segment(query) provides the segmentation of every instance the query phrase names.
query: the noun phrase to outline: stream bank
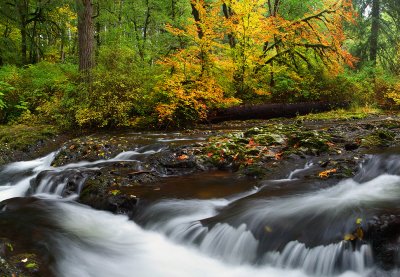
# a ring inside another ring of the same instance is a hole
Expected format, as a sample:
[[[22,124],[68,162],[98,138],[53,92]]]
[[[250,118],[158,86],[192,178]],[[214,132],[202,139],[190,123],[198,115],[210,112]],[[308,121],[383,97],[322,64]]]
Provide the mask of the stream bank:
[[[398,153],[400,137],[400,119],[396,117],[380,116],[361,120],[331,121],[278,120],[239,122],[208,126],[202,129],[172,133],[140,133],[134,132],[99,134],[66,140],[51,165],[63,171],[42,171],[30,184],[32,190],[38,189],[43,183],[57,184],[67,182],[62,194],[67,197],[79,192],[78,202],[88,205],[97,209],[110,211],[119,214],[125,214],[136,220],[147,207],[163,199],[208,199],[225,197],[265,185],[262,193],[269,197],[281,195],[282,191],[269,184],[268,180],[295,178],[301,181],[287,183],[288,193],[306,191],[313,188],[304,186],[304,182],[312,183],[314,187],[327,188],[334,186],[341,180],[356,176],[360,169],[359,165],[372,153]],[[363,236],[357,233],[357,225],[354,220],[354,235],[347,238],[353,241],[368,239],[372,244],[375,254],[383,268],[391,268],[398,263],[396,253],[399,220],[395,214],[386,213],[362,224]],[[27,266],[22,261],[28,257],[39,267],[33,271],[31,262],[26,275],[46,272],[46,254],[38,250],[37,245],[28,247],[29,243],[24,243],[28,252],[19,247],[22,238],[15,238],[4,232],[0,234],[5,240],[3,249],[21,249],[19,253],[8,253],[4,250],[5,263],[9,264],[10,273]],[[208,178],[221,180],[220,184],[214,182],[213,186],[200,182]],[[77,167],[84,161],[93,162],[90,166]],[[2,224],[6,226],[9,222],[4,220]],[[205,220],[203,224],[214,224]],[[344,238],[347,234],[341,234]]]

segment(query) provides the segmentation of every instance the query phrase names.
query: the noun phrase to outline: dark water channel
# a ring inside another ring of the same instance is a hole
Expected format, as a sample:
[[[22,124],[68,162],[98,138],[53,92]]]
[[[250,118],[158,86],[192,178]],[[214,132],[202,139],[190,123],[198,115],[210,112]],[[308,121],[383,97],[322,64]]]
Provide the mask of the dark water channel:
[[[0,169],[0,220],[1,228],[8,228],[6,234],[27,247],[44,248],[49,266],[49,275],[62,276],[223,276],[399,276],[397,269],[383,270],[376,261],[370,244],[361,240],[354,243],[343,240],[344,236],[365,225],[369,219],[384,214],[400,214],[400,154],[372,154],[360,167],[359,173],[354,178],[341,180],[331,186],[323,186],[310,179],[302,178],[305,172],[315,169],[311,161],[305,161],[297,168],[280,174],[285,178],[277,180],[254,180],[239,178],[230,172],[220,171],[207,172],[184,176],[165,177],[154,188],[154,193],[142,196],[151,199],[131,221],[125,216],[95,210],[76,202],[79,193],[62,198],[63,192],[68,183],[68,178],[42,178],[38,187],[30,187],[37,177],[44,171],[60,175],[69,170],[97,170],[107,163],[118,161],[141,163],[142,159],[160,151],[164,151],[172,144],[188,144],[205,139],[198,136],[192,137],[179,134],[135,134],[138,150],[122,153],[108,161],[80,162],[57,167],[50,166],[56,153],[31,161],[12,163]]]

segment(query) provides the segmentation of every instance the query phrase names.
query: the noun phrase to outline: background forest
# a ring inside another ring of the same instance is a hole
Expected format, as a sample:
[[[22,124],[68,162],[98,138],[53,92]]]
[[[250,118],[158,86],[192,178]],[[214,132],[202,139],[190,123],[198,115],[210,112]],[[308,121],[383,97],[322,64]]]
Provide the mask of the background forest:
[[[400,104],[400,0],[148,0],[0,0],[0,123],[52,123],[64,128],[83,127],[117,127],[121,126],[174,127],[205,119],[211,109],[246,103],[262,103],[324,101],[335,102],[350,101],[355,105],[374,105],[393,108]]]

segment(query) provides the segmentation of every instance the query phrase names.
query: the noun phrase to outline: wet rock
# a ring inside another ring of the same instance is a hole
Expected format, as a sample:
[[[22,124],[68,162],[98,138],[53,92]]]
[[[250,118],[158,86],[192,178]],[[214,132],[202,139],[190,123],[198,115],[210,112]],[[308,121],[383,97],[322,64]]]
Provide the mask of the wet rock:
[[[104,135],[100,136],[91,136],[76,138],[64,143],[61,149],[53,162],[53,166],[60,166],[81,161],[88,161],[107,160],[112,158],[123,151],[134,150],[137,146],[136,144],[132,144],[129,139],[123,136],[109,136]]]
[[[382,268],[387,269],[392,269],[400,266],[400,215],[383,215],[373,217],[368,223],[367,229],[365,233],[365,239],[370,242],[372,246],[375,259]]]
[[[152,184],[157,181],[159,177],[152,172],[140,172],[128,166],[129,163],[119,163],[101,169],[98,173],[89,177],[84,184],[78,201],[97,209],[106,210],[116,213],[129,214],[135,210],[139,197],[135,196],[137,188],[143,189],[144,187],[151,191],[153,186]]]
[[[31,180],[30,187],[30,193],[41,193],[45,192],[50,193],[58,193],[64,197],[80,193],[83,185],[88,177],[92,177],[100,173],[89,169],[69,169],[61,171],[56,171],[48,170],[40,172],[37,177]]]
[[[348,151],[352,151],[357,149],[361,146],[358,143],[354,142],[349,142],[351,143],[346,143],[344,146],[345,150]]]
[[[361,140],[361,145],[366,148],[379,147],[386,147],[391,145],[395,138],[395,133],[390,130],[384,129],[379,129],[370,133]]]
[[[40,265],[41,261],[40,260],[37,256],[36,254],[28,253],[21,253],[10,257],[10,259],[9,260],[11,264],[15,266],[21,273],[21,275],[30,276],[40,276]]]
[[[173,149],[160,152],[153,155],[149,158],[147,162],[158,174],[163,175],[182,175],[194,173],[194,172],[204,170],[203,165],[198,162],[196,156],[191,154],[186,151],[178,149]]]
[[[50,219],[51,202],[47,203],[40,199],[32,197],[24,197],[22,198],[14,198],[6,200],[0,203],[1,212],[0,213],[0,235],[2,238],[0,244],[1,251],[0,260],[0,276],[54,276],[51,270],[54,261],[54,257],[50,254],[48,241],[49,235],[55,227]]]
[[[6,257],[8,256],[12,253],[13,249],[12,242],[7,238],[0,238],[0,257]]]
[[[131,215],[134,211],[137,205],[139,200],[134,195],[116,194],[118,195],[113,195],[107,198],[107,203],[106,210],[108,210],[114,213],[121,214],[126,214]]]

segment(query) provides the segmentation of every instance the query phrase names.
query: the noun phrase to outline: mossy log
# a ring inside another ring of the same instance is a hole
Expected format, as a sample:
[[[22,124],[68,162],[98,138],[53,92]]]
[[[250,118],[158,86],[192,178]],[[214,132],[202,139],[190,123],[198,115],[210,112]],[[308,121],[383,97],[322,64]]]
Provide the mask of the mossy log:
[[[288,118],[306,114],[313,112],[320,112],[327,111],[338,108],[345,108],[349,106],[348,102],[339,103],[319,102],[303,102],[299,103],[292,103],[288,104],[284,103],[267,104],[249,105],[242,105],[228,108],[213,110],[208,117],[208,122],[215,123],[232,120],[266,119],[284,117]]]

